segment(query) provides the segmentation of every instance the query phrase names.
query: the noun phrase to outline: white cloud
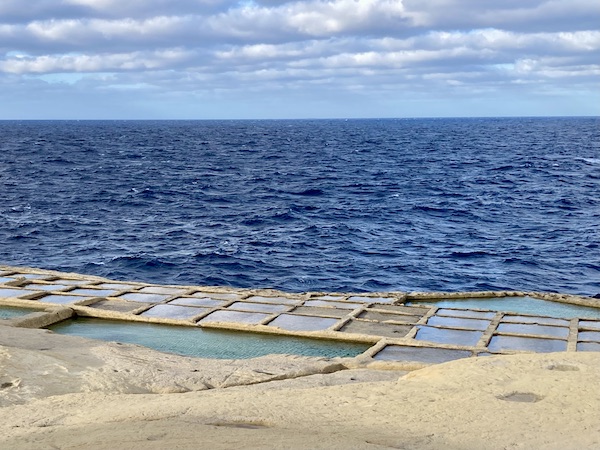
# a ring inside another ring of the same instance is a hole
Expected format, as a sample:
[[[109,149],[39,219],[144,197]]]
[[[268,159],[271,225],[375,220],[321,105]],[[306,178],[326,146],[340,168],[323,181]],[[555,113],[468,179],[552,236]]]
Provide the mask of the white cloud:
[[[37,73],[41,74],[54,73],[85,72],[128,71],[158,70],[170,67],[190,57],[190,53],[179,49],[167,49],[151,52],[118,53],[106,55],[75,54],[51,55],[32,57],[17,56],[0,61],[0,71],[15,74],[26,74]]]
[[[282,94],[288,90],[322,93],[324,88],[336,92],[387,95],[406,92],[456,99],[455,95],[474,96],[495,91],[499,97],[518,87],[536,92],[565,92],[576,82],[578,92],[591,92],[598,87],[597,75],[600,56],[600,3],[587,0],[489,0],[260,0],[250,1],[200,0],[31,0],[25,9],[21,0],[0,1],[0,102],[7,86],[40,77],[35,89],[65,81],[63,89],[102,91],[117,90],[122,94],[130,85],[132,92],[159,92],[166,96],[187,92],[205,96],[212,92],[241,94],[245,91]]]

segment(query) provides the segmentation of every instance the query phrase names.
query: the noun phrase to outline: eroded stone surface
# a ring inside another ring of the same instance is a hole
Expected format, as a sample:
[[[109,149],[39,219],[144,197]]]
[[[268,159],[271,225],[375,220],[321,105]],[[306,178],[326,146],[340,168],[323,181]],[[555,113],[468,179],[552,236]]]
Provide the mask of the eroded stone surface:
[[[109,343],[71,336],[58,335],[45,330],[13,328],[0,325],[0,385],[4,386],[0,391],[0,407],[25,402],[33,399],[78,392],[93,392],[141,394],[154,393],[178,393],[224,387],[247,385],[337,371],[345,367],[323,358],[277,355],[238,360],[212,360],[171,355],[134,345]]]

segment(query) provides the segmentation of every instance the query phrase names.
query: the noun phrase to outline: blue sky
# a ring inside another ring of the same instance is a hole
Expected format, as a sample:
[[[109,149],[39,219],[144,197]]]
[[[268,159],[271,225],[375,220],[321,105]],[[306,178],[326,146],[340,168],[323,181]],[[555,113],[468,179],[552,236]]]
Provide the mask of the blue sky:
[[[0,0],[0,119],[189,119],[258,118],[512,116],[535,115],[600,115],[600,1],[586,0],[252,0],[242,1],[202,0]]]

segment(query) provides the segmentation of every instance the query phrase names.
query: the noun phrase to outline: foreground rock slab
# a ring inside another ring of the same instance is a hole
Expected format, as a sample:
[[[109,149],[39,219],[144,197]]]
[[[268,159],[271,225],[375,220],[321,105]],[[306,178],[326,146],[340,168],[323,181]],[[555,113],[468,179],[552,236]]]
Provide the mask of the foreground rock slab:
[[[166,448],[335,449],[479,449],[530,448],[561,449],[600,448],[600,390],[600,355],[595,352],[505,355],[462,359],[406,373],[390,371],[344,370],[336,362],[311,358],[268,357],[242,361],[214,361],[166,355],[139,347],[108,344],[34,330],[0,327],[1,373],[0,448],[15,449],[162,449]]]
[[[177,393],[260,383],[276,380],[289,379],[315,374],[325,374],[345,369],[344,365],[335,360],[287,355],[272,355],[253,359],[219,360],[192,358],[158,352],[141,346],[112,343],[56,334],[46,330],[28,329],[0,326],[0,406],[22,403],[35,399],[80,392],[98,392],[112,394]]]

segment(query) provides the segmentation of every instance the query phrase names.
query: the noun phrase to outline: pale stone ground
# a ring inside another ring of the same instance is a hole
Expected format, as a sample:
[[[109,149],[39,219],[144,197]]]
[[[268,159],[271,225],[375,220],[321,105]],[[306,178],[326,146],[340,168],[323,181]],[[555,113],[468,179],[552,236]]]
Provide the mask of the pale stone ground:
[[[471,358],[434,366],[408,373],[365,369],[341,370],[340,361],[298,357],[266,357],[242,361],[224,361],[177,357],[130,345],[108,344],[36,330],[0,326],[0,449],[286,449],[600,449],[600,353],[589,352],[540,354]]]

